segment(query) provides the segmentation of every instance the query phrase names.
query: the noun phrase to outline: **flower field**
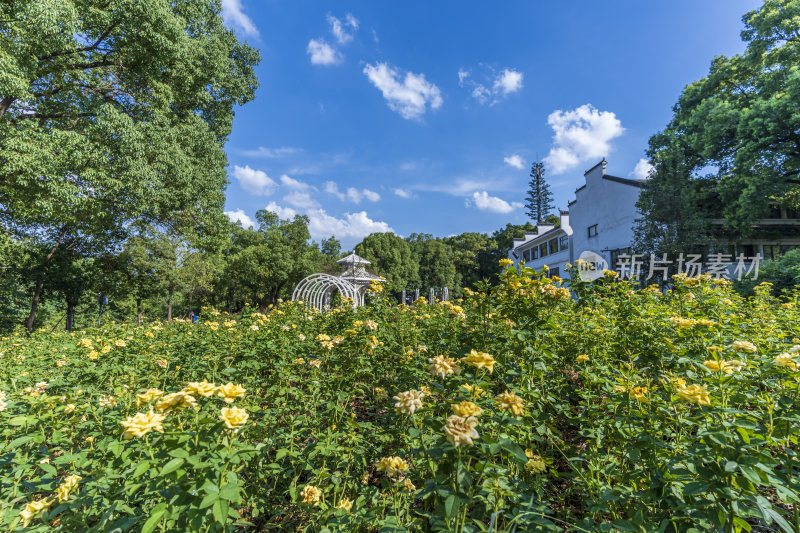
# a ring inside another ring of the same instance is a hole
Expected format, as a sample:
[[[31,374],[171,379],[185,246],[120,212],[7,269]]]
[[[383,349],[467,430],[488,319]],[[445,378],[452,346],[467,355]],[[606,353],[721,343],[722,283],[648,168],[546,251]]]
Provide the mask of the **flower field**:
[[[800,313],[796,303],[774,300],[762,286],[751,299],[742,299],[724,281],[678,278],[672,291],[636,290],[610,275],[592,284],[573,285],[573,299],[560,282],[528,269],[505,271],[497,287],[479,287],[462,301],[397,307],[374,286],[370,305],[354,310],[346,305],[321,314],[289,301],[262,313],[250,308],[234,315],[206,310],[200,323],[110,324],[96,330],[8,335],[0,343],[0,531],[89,531],[798,531],[798,468]]]

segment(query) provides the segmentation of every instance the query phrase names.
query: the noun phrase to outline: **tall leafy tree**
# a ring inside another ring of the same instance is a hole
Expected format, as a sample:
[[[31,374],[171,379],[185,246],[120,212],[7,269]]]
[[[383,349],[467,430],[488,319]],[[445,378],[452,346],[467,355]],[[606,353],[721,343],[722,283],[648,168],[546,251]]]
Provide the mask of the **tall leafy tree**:
[[[553,197],[548,185],[544,177],[545,171],[544,163],[540,161],[533,163],[531,168],[529,185],[525,203],[526,213],[530,219],[536,221],[537,224],[542,224],[554,208]]]
[[[469,232],[445,238],[444,242],[449,245],[453,253],[454,264],[456,271],[456,293],[460,293],[461,288],[465,287],[469,288],[475,283],[484,279],[490,279],[496,271],[497,267],[496,259],[493,253],[497,245],[496,241],[487,235],[482,233]]]
[[[419,266],[412,253],[411,247],[407,241],[393,233],[372,233],[363,239],[355,248],[355,253],[371,262],[370,269],[376,273],[382,275],[387,278],[387,289],[394,291],[416,288],[419,283]]]
[[[21,238],[35,240],[48,250],[28,275],[35,281],[27,327],[33,326],[46,266],[61,246],[93,253],[112,247],[125,238],[125,230],[133,220],[145,220],[206,233],[220,215],[226,181],[223,145],[233,124],[233,107],[253,99],[256,84],[254,69],[259,53],[240,41],[222,23],[220,0],[30,0],[0,0],[0,207],[0,223]]]
[[[795,0],[766,0],[761,7],[744,15],[745,30],[740,35],[747,45],[745,53],[731,57],[719,56],[712,61],[708,76],[687,86],[674,107],[674,115],[666,129],[651,139],[649,155],[657,169],[650,181],[652,189],[661,188],[666,192],[659,198],[652,198],[652,205],[643,211],[643,219],[667,213],[676,198],[693,194],[695,180],[713,181],[712,188],[718,196],[717,217],[723,218],[736,235],[743,236],[752,232],[755,220],[766,217],[771,201],[800,208],[800,56],[800,3]],[[679,178],[670,175],[667,170],[659,171],[659,164],[674,168],[678,159],[682,159]],[[681,231],[673,220],[670,232],[677,235]],[[661,223],[669,225],[669,219],[663,219]]]
[[[419,266],[419,275],[421,286],[427,289],[432,287],[436,288],[447,287],[451,290],[454,289],[456,278],[456,269],[454,259],[454,255],[452,249],[440,239],[427,239],[420,245]]]

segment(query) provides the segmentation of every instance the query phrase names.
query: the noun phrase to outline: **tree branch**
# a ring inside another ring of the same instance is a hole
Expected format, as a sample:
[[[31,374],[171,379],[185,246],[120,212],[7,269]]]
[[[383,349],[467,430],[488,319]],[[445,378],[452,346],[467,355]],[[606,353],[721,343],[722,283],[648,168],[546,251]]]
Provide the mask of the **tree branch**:
[[[39,58],[39,61],[46,61],[61,56],[85,52],[95,50],[110,34],[118,25],[118,22],[110,26],[99,38],[95,43],[89,46],[72,50],[63,50],[55,52]]]
[[[11,96],[3,98],[0,102],[0,119],[1,119],[10,106],[14,101],[17,98],[11,97],[9,97]]]

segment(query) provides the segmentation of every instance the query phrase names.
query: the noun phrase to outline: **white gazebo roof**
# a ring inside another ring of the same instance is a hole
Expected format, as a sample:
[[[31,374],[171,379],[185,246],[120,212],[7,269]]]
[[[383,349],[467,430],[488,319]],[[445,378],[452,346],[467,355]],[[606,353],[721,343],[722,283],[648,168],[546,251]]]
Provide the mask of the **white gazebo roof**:
[[[337,263],[343,266],[343,272],[338,276],[358,284],[366,283],[372,281],[382,281],[381,278],[365,271],[365,265],[371,264],[369,261],[353,253],[347,256],[337,261]]]

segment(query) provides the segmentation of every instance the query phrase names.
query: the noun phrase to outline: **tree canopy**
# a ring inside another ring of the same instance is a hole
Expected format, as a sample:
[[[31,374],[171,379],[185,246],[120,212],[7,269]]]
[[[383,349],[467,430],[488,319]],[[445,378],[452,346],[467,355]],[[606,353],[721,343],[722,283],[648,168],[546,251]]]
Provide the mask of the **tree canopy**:
[[[766,0],[760,8],[743,15],[745,29],[740,36],[747,45],[745,53],[731,57],[719,56],[712,61],[708,76],[687,86],[674,107],[673,118],[664,130],[650,138],[648,155],[656,170],[650,180],[650,193],[644,193],[641,205],[643,223],[651,226],[648,232],[650,236],[673,241],[686,233],[685,224],[698,222],[697,216],[722,218],[740,236],[751,234],[754,221],[767,216],[771,202],[797,208],[800,204],[800,3],[794,0]],[[717,206],[700,205],[710,201]],[[666,235],[658,237],[659,230]]]

